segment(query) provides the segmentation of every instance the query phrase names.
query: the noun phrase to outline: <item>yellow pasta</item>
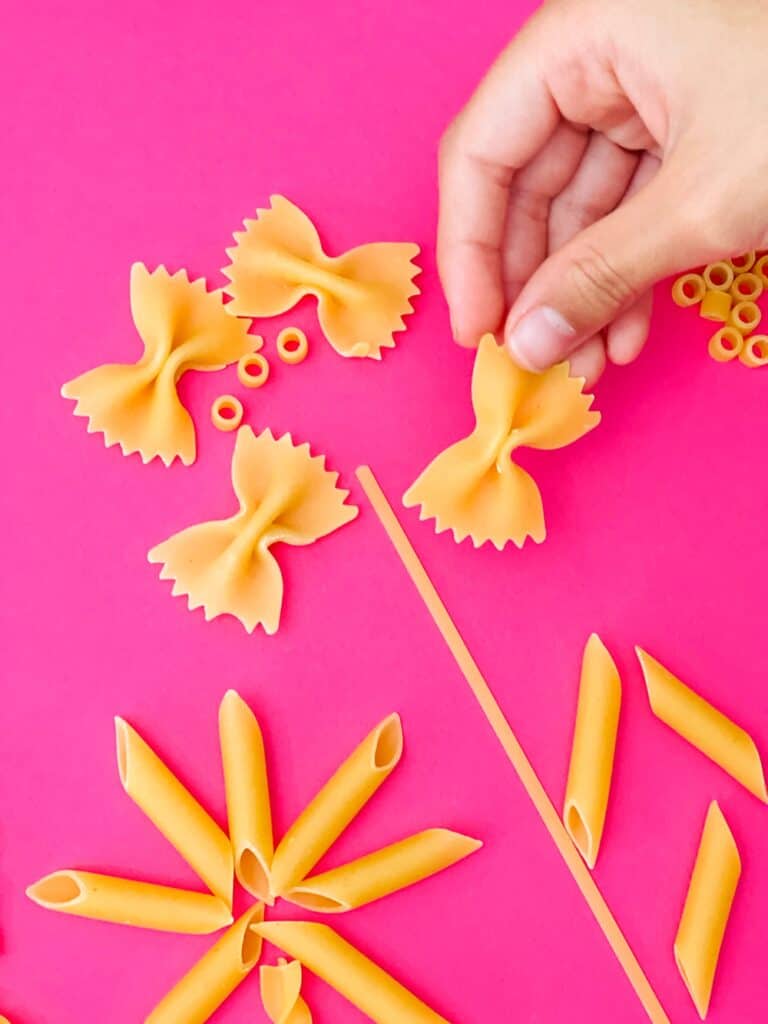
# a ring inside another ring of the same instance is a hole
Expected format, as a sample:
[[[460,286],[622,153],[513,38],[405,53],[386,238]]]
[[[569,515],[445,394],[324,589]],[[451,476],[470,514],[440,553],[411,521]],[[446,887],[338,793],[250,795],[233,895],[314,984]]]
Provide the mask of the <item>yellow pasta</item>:
[[[324,456],[312,456],[308,444],[295,445],[288,433],[276,439],[268,429],[257,436],[246,425],[238,430],[231,466],[232,485],[240,507],[230,518],[194,524],[170,537],[147,553],[149,562],[162,564],[160,578],[174,580],[173,595],[187,595],[189,609],[204,608],[206,621],[227,613],[237,618],[250,633],[260,624],[271,635],[279,628],[284,588],[282,573],[271,548],[278,543],[293,546],[309,545],[356,518],[359,509],[344,502],[350,492],[337,487],[338,475],[326,469]]]
[[[227,432],[237,429],[241,424],[244,412],[242,404],[239,399],[231,395],[221,395],[214,400],[211,410],[211,418],[213,425],[222,431]]]
[[[700,307],[700,314],[702,318],[712,321],[726,323],[730,316],[732,304],[732,298],[729,292],[725,291],[711,290],[707,290],[702,300]]]
[[[414,835],[340,867],[307,879],[284,894],[286,899],[307,909],[329,913],[338,913],[358,908],[427,878],[451,866],[482,847],[481,842],[445,829],[430,829]]]
[[[249,707],[234,690],[229,690],[222,700],[219,711],[219,727],[231,843],[233,848],[235,871],[240,882],[253,896],[270,903],[269,874],[273,852],[273,836],[269,789],[263,740],[259,724]]]
[[[151,273],[139,262],[131,267],[130,288],[132,317],[145,349],[137,363],[102,365],[66,383],[60,391],[65,398],[76,399],[75,415],[88,417],[88,431],[104,433],[106,447],[119,443],[124,454],[139,452],[145,463],[158,456],[168,466],[177,456],[186,465],[193,463],[196,455],[195,425],[177,393],[177,381],[188,370],[216,371],[252,351],[256,340],[247,333],[251,321],[235,319],[225,311],[221,291],[207,292],[204,280],[189,281],[185,270],[171,276],[163,266]]]
[[[740,301],[732,308],[729,320],[729,324],[737,328],[744,334],[751,334],[759,324],[762,316],[760,308],[755,302],[745,301]]]
[[[750,271],[754,264],[756,259],[756,251],[750,251],[731,258],[728,262],[737,275]]]
[[[274,856],[270,876],[272,896],[281,896],[302,881],[386,780],[400,761],[403,745],[401,722],[397,714],[392,714],[381,722],[360,744],[301,813],[280,842]]]
[[[306,922],[267,922],[256,927],[262,937],[302,963],[306,968],[326,982],[376,1024],[448,1024],[448,1022],[326,925]]]
[[[561,449],[582,437],[600,423],[600,414],[590,410],[594,397],[583,393],[584,379],[570,378],[567,363],[562,363],[539,375],[520,369],[490,333],[480,340],[472,374],[472,401],[476,423],[471,434],[439,453],[406,492],[402,500],[406,507],[420,506],[420,519],[434,518],[437,533],[450,528],[457,543],[469,536],[476,548],[489,541],[500,550],[511,540],[520,548],[528,537],[540,544],[546,534],[541,494],[533,478],[513,460],[517,449],[525,447],[543,450]]]
[[[231,909],[220,899],[212,895],[77,870],[60,870],[36,882],[26,890],[27,896],[41,907],[85,918],[162,931],[189,934],[207,934],[232,924]]]
[[[307,336],[304,331],[295,327],[287,327],[278,334],[276,345],[279,356],[283,362],[293,365],[299,364],[305,360],[309,352]]]
[[[362,245],[336,257],[330,257],[324,252],[314,225],[301,210],[282,196],[272,196],[270,208],[258,211],[256,219],[245,220],[245,231],[233,234],[237,244],[226,251],[232,263],[222,271],[232,282],[226,289],[233,299],[226,308],[231,314],[264,317],[277,315],[290,309],[306,295],[314,295],[318,302],[318,319],[328,341],[342,356],[381,359],[382,349],[395,347],[394,333],[405,329],[403,317],[414,310],[409,300],[420,292],[412,281],[421,271],[413,261],[420,251],[416,244],[383,242]]]
[[[233,884],[233,855],[228,837],[132,727],[122,719],[115,718],[119,776],[126,792],[195,871],[214,895],[231,907]]]
[[[571,837],[590,868],[595,866],[603,831],[611,782],[621,702],[621,683],[614,661],[596,634],[588,639],[583,658],[578,703],[563,815],[564,823]]]
[[[695,305],[701,301],[706,291],[706,284],[703,277],[696,273],[688,273],[676,279],[672,288],[672,297],[677,306],[686,307]]]
[[[744,346],[744,337],[736,327],[726,326],[717,331],[709,340],[708,349],[710,356],[717,362],[730,362],[739,356]]]
[[[276,966],[262,965],[260,969],[260,989],[263,1007],[272,1024],[312,1024],[312,1015],[305,1001],[301,996],[302,970],[300,962],[296,960],[289,962],[281,957]]]
[[[259,903],[237,920],[161,1001],[145,1020],[144,1024],[204,1024],[255,967],[261,955],[262,939],[258,929],[263,919],[263,904]]]
[[[753,273],[740,273],[736,277],[731,288],[731,292],[732,298],[736,301],[757,301],[764,289],[763,283],[760,277]]]
[[[752,368],[768,365],[768,335],[753,335],[745,340],[743,346],[739,354],[740,361],[745,365]]]
[[[768,288],[768,253],[767,253],[758,258],[758,259],[751,271],[760,278],[765,288]]]
[[[719,261],[706,266],[702,275],[708,289],[718,291],[728,291],[732,284],[735,276],[733,267],[727,261]]]
[[[675,961],[702,1021],[706,1018],[709,1006],[718,959],[741,870],[740,856],[733,836],[717,802],[713,801],[709,807],[680,922],[674,944]]]
[[[688,687],[642,649],[635,648],[644,674],[650,702],[654,714],[743,785],[761,800],[768,803],[768,798],[761,759],[753,740],[745,731]]]
[[[237,375],[241,384],[250,388],[259,388],[265,384],[270,374],[270,364],[263,354],[258,352],[242,357],[237,363]]]

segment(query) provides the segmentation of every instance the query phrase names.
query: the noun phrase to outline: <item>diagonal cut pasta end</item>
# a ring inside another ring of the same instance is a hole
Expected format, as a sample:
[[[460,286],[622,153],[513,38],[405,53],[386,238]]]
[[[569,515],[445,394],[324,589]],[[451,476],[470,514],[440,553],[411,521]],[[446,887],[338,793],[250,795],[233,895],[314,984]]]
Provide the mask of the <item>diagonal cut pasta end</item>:
[[[270,892],[269,881],[269,867],[258,851],[251,844],[246,844],[236,853],[235,864],[235,872],[240,883],[251,895],[270,906],[274,906],[275,900]]]
[[[388,774],[396,767],[402,757],[403,749],[403,739],[402,724],[399,714],[394,712],[376,727],[372,736],[371,767],[378,772]]]
[[[84,897],[84,890],[78,879],[76,872],[69,870],[60,870],[48,875],[29,886],[26,890],[27,897],[40,906],[47,909],[65,910],[81,902]]]

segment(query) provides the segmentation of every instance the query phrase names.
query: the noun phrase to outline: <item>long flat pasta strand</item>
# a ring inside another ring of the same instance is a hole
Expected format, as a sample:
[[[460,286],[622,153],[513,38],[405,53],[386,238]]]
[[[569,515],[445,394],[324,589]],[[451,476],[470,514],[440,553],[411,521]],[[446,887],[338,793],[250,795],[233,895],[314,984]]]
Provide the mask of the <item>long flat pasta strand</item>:
[[[476,699],[549,833],[653,1024],[670,1024],[669,1019],[636,957],[565,827],[480,670],[464,641],[370,468],[362,465],[356,470],[356,475],[381,523]]]
[[[390,975],[346,941],[327,925],[305,922],[269,922],[257,926],[255,930],[267,941],[277,946],[331,986],[377,1024],[450,1024],[447,1020],[431,1009]]]

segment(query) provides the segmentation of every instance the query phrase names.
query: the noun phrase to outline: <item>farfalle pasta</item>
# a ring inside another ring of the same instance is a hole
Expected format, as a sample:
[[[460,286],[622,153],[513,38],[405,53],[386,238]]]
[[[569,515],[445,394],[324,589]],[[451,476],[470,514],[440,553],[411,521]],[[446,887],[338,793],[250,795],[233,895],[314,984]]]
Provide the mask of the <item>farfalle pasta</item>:
[[[178,457],[186,466],[194,462],[197,453],[194,422],[179,398],[176,386],[180,377],[189,369],[212,371],[233,363],[253,350],[258,340],[247,333],[251,321],[234,319],[225,312],[221,291],[207,292],[204,279],[190,281],[185,270],[172,275],[162,266],[151,272],[141,263],[135,263],[130,270],[130,298],[133,321],[144,344],[144,353],[135,364],[108,364],[99,366],[66,383],[60,391],[65,398],[76,399],[75,415],[89,417],[88,432],[103,432],[107,448],[118,443],[125,455],[138,452],[146,464],[157,456],[168,466]]]
[[[264,965],[260,966],[260,989],[262,1002],[265,1012],[272,1024],[312,1024],[312,1015],[305,1001],[301,996],[302,978],[301,962],[295,960],[289,962],[281,957],[275,966]]]
[[[358,507],[344,503],[349,492],[337,487],[338,474],[326,470],[324,456],[311,456],[308,443],[296,447],[288,433],[277,440],[269,429],[256,436],[247,425],[238,431],[232,463],[232,481],[240,509],[230,518],[190,526],[153,548],[148,555],[150,563],[162,563],[161,579],[174,579],[173,595],[188,595],[189,609],[203,607],[207,621],[225,613],[238,618],[249,633],[260,624],[269,635],[275,633],[279,625],[284,590],[281,570],[270,548],[277,542],[295,546],[308,545],[356,518]]]
[[[246,231],[234,233],[236,245],[226,251],[232,263],[222,270],[232,283],[225,289],[233,298],[226,310],[232,314],[253,317],[270,317],[286,312],[307,295],[314,295],[318,302],[318,318],[324,334],[335,350],[344,356],[380,359],[383,349],[395,346],[393,334],[404,329],[403,317],[413,311],[410,299],[420,292],[412,281],[421,270],[412,262],[420,250],[416,244],[384,242],[362,245],[336,257],[326,256],[314,225],[300,209],[282,196],[272,196],[270,208],[258,211],[257,218],[244,221]]]
[[[482,338],[475,361],[472,382],[472,400],[477,424],[470,435],[441,452],[410,487],[403,500],[406,507],[421,506],[421,519],[435,518],[437,532],[450,529],[457,543],[469,536],[477,547],[490,540],[500,551],[510,540],[520,547],[529,536],[538,543],[545,539],[545,526],[541,496],[534,479],[511,459],[517,448],[556,449],[576,441],[599,423],[601,414],[591,410],[593,396],[582,393],[583,379],[569,377],[568,364],[562,363],[539,375],[520,369],[489,333]]]

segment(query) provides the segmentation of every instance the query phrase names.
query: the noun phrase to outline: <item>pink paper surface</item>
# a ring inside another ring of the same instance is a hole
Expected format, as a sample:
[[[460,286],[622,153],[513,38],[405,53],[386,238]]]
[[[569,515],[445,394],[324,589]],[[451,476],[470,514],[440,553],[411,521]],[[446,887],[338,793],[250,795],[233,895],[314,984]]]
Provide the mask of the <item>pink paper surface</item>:
[[[131,930],[43,912],[24,898],[24,886],[58,867],[81,867],[193,887],[195,878],[118,786],[111,716],[122,714],[144,734],[220,821],[225,816],[215,723],[218,701],[230,685],[248,698],[264,725],[279,832],[373,724],[393,709],[403,716],[407,749],[403,764],[328,857],[331,865],[428,825],[448,825],[484,839],[484,851],[427,883],[334,921],[341,931],[456,1024],[644,1022],[642,1009],[354,481],[354,466],[369,461],[395,500],[436,451],[468,429],[471,355],[453,346],[435,269],[436,147],[440,132],[531,6],[527,2],[391,4],[383,1],[254,5],[235,0],[216,11],[208,4],[25,4],[5,15],[0,64],[4,103],[2,188],[3,380],[2,595],[4,692],[0,877],[0,1009],[16,1024],[131,1024],[140,1020],[213,940]],[[624,694],[614,786],[596,877],[673,1021],[688,1024],[698,1019],[673,963],[672,944],[708,801],[718,798],[740,846],[744,866],[710,1010],[715,1024],[747,1024],[765,1019],[768,836],[765,807],[652,717],[632,647],[640,642],[744,725],[768,749],[765,625],[767,554],[763,537],[768,491],[763,444],[768,374],[713,363],[706,355],[707,324],[672,305],[661,287],[651,344],[635,367],[608,371],[597,392],[604,425],[567,451],[525,455],[543,491],[550,538],[542,548],[474,551],[403,512],[405,524],[555,803],[562,803],[583,643],[592,630],[599,631],[621,666]],[[375,239],[414,240],[423,246],[422,296],[397,349],[380,364],[339,359],[319,336],[312,302],[263,327],[269,356],[280,325],[304,325],[313,349],[299,368],[274,363],[268,387],[245,393],[233,370],[186,377],[181,390],[198,423],[199,457],[193,468],[149,466],[105,448],[58,394],[62,382],[101,362],[136,358],[141,350],[128,313],[128,271],[134,259],[206,276],[218,286],[231,233],[276,191],[311,213],[330,252]],[[187,611],[144,558],[149,547],[184,525],[230,512],[230,436],[215,432],[208,419],[210,402],[225,390],[241,395],[253,428],[289,431],[325,454],[364,508],[358,521],[314,547],[281,551],[287,589],[283,625],[274,639]],[[362,1018],[322,983],[309,978],[305,994],[319,1022],[351,1023]],[[216,1015],[221,1023],[264,1020],[255,976]]]

